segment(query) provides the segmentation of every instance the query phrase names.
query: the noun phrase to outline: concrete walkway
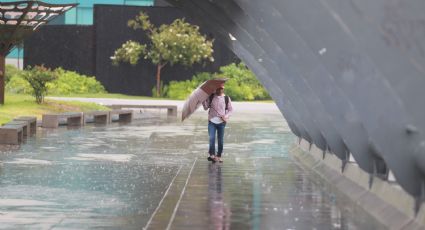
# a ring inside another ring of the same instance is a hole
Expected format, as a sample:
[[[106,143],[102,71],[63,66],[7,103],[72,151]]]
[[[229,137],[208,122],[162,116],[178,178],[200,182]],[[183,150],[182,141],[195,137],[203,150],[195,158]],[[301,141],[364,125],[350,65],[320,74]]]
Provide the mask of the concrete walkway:
[[[297,165],[288,155],[288,149],[295,139],[275,105],[271,103],[235,103],[235,113],[226,127],[224,163],[211,163],[206,160],[207,140],[206,113],[200,110],[184,123],[163,119],[162,115],[136,121],[129,125],[88,126],[78,129],[39,130],[36,138],[29,139],[20,149],[0,154],[1,167],[0,180],[0,229],[197,229],[381,229],[378,224],[344,197],[326,186],[321,180]]]

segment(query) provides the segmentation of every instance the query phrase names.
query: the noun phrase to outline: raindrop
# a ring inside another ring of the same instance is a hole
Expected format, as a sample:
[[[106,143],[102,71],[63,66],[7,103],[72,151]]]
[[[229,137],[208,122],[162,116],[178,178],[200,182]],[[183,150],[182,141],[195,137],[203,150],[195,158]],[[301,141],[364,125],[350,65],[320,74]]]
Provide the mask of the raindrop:
[[[236,41],[237,39],[230,33],[228,34],[230,38],[232,41]]]
[[[326,48],[321,48],[323,49],[319,50],[319,54],[321,55],[324,55],[327,51],[327,49]]]
[[[337,223],[333,223],[333,227],[335,228],[339,228],[337,229],[341,228],[341,224]]]

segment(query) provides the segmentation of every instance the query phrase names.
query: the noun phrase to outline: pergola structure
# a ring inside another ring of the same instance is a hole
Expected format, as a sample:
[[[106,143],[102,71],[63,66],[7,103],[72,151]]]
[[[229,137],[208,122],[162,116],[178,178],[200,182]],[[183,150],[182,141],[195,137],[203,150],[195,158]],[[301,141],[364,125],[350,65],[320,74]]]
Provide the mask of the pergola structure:
[[[0,2],[0,104],[4,104],[5,84],[5,57],[16,44],[22,41],[43,25],[47,23],[56,17],[64,13],[77,5],[78,4],[49,4],[38,1],[18,1],[14,2]]]

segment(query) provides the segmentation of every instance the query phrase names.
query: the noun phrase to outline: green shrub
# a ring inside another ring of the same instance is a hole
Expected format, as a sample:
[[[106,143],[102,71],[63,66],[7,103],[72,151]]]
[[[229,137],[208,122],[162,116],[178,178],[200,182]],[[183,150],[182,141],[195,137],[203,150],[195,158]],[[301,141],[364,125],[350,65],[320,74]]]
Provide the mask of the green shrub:
[[[33,94],[34,92],[33,88],[30,83],[26,80],[31,74],[38,73],[43,70],[48,75],[56,75],[55,79],[52,81],[46,82],[47,89],[46,93],[57,95],[84,94],[88,94],[105,93],[106,91],[102,84],[93,77],[82,75],[72,71],[67,71],[61,68],[58,68],[52,71],[52,70],[42,67],[35,67],[24,70],[20,70],[13,66],[7,64],[7,69],[6,71],[8,78],[6,82],[6,91],[10,93],[25,94]]]
[[[219,73],[199,73],[193,76],[192,80],[180,81],[171,81],[169,84],[166,96],[169,98],[178,99],[184,99],[188,97],[193,90],[206,80],[218,77],[229,78],[225,85],[226,89],[224,93],[236,101],[241,100],[245,100],[249,101],[254,100],[261,100],[270,99],[270,96],[251,71],[242,63],[237,64],[233,63],[226,66],[221,67]]]
[[[254,100],[261,100],[270,99],[269,95],[265,89],[257,79],[252,71],[251,71],[242,63],[237,64],[233,63],[226,66],[221,67],[219,74],[229,79],[226,83],[226,88],[225,93],[230,96],[234,100],[245,100],[249,101]]]
[[[36,98],[36,103],[41,104],[44,100],[44,98],[47,93],[48,88],[47,87],[47,83],[51,82],[57,78],[57,74],[49,69],[44,67],[45,66],[34,66],[33,68],[29,67],[26,71],[23,72],[23,78],[30,84],[33,89],[32,95]]]
[[[17,76],[22,73],[22,70],[21,70],[14,66],[9,64],[6,65],[5,76],[5,83],[7,84],[13,77]]]
[[[5,88],[8,93],[21,94],[33,94],[33,89],[28,81],[24,79],[21,75],[14,75],[16,76],[12,76],[10,80],[7,83]]]
[[[52,82],[48,83],[48,88],[49,94],[58,95],[83,94],[105,93],[106,91],[102,84],[95,79],[94,77],[90,77],[85,75],[81,75],[77,73],[72,71],[68,71],[61,68],[54,69],[55,74],[57,74],[58,78]]]
[[[189,94],[197,87],[197,84],[190,80],[187,80],[183,81],[172,81],[169,83],[168,90],[166,96],[166,97],[174,99],[180,99],[178,100],[186,99]]]
[[[203,72],[195,75],[192,79],[193,80],[177,81],[171,81],[168,86],[168,91],[167,89],[166,97],[174,99],[178,99],[180,100],[185,99],[190,95],[193,90],[197,88],[200,84],[207,80],[212,78],[212,73]]]
[[[155,85],[152,89],[152,93],[153,97],[161,98],[166,96],[164,95],[166,95],[168,90],[168,86],[166,85],[164,85],[163,81],[160,81],[160,90],[161,91],[157,91],[156,87]],[[158,93],[158,92],[159,92],[159,96]]]

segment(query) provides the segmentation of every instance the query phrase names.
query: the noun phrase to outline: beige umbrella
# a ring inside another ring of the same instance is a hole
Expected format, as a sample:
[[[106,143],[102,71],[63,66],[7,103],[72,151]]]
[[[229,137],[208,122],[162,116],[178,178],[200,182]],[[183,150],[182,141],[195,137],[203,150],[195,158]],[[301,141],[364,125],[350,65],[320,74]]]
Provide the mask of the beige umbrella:
[[[208,99],[211,94],[215,93],[215,92],[221,85],[225,83],[228,79],[210,79],[212,80],[208,80],[201,84],[198,88],[194,90],[191,94],[186,100],[183,106],[182,113],[182,121],[183,121],[187,118],[199,108],[202,103],[203,102]]]

